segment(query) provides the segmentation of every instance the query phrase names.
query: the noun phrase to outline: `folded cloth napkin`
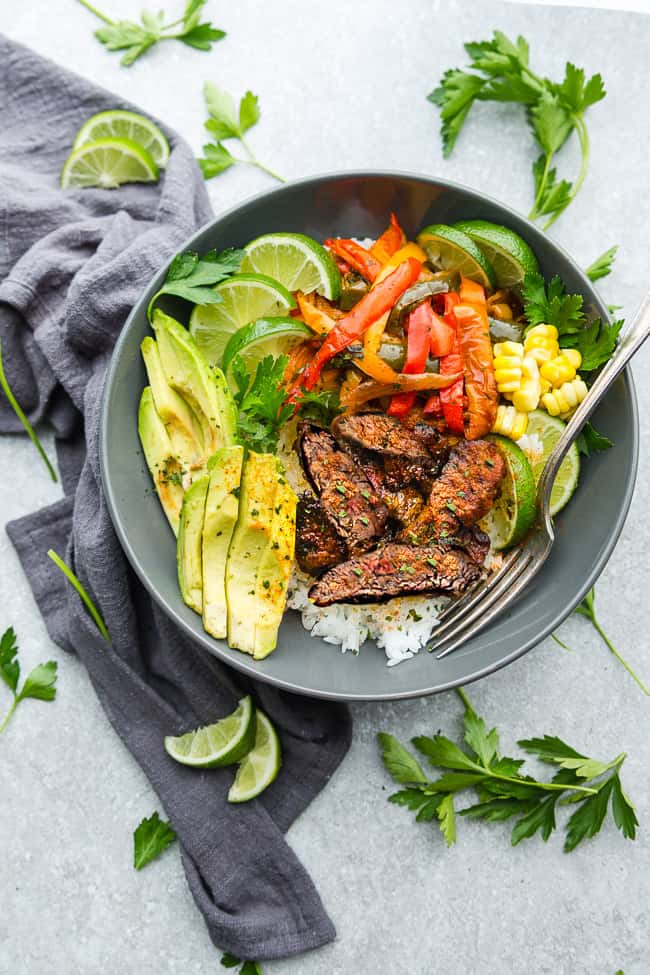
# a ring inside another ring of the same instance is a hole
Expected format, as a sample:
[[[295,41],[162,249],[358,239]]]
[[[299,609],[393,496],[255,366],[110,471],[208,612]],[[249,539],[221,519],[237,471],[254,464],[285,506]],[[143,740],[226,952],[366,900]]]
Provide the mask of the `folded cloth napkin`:
[[[62,190],[57,179],[78,127],[94,112],[129,105],[0,35],[0,197],[2,212],[0,262],[0,331],[8,380],[33,423],[46,417],[55,429],[64,498],[57,503],[10,523],[8,529],[53,641],[78,655],[115,730],[146,772],[178,834],[187,880],[215,944],[243,958],[274,958],[301,952],[332,940],[336,932],[308,875],[284,839],[283,833],[330,778],[349,746],[351,726],[347,708],[286,694],[241,677],[195,646],[164,617],[132,573],[115,536],[100,486],[98,432],[103,379],[112,348],[129,310],[152,275],[211,214],[205,187],[188,145],[168,131],[173,152],[159,184],[125,186],[118,190]],[[232,710],[238,697],[250,691],[273,720],[282,738],[284,764],[278,780],[257,800],[234,807],[225,800],[232,774],[227,770],[196,771],[177,764],[164,752],[163,738],[215,720]],[[64,554],[97,605],[111,633],[110,646],[102,639],[76,594],[46,556],[49,547]],[[0,394],[0,429],[11,433],[22,429]],[[34,455],[34,476],[47,476]]]

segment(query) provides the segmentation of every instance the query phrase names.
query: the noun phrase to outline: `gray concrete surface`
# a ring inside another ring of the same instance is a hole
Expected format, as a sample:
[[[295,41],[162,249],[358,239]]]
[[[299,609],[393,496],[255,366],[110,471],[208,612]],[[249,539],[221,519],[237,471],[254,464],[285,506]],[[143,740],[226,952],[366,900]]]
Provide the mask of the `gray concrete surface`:
[[[535,66],[556,78],[568,57],[604,75],[610,95],[591,112],[592,162],[584,190],[552,233],[580,262],[588,263],[612,242],[621,245],[617,271],[602,284],[606,297],[631,315],[649,282],[648,184],[650,20],[633,14],[460,2],[289,2],[208,4],[208,14],[230,34],[210,55],[166,44],[126,71],[92,39],[95,20],[72,0],[0,4],[0,30],[162,116],[198,149],[202,138],[201,83],[209,78],[238,94],[250,86],[261,98],[262,120],[250,137],[261,158],[291,178],[343,167],[384,166],[452,176],[527,211],[531,200],[530,163],[535,152],[516,108],[489,106],[477,109],[450,162],[441,160],[437,112],[423,99],[445,68],[464,62],[460,41],[484,38],[495,27],[530,38]],[[338,942],[310,956],[264,965],[265,975],[351,975],[360,971],[396,975],[615,975],[648,975],[650,856],[649,703],[583,620],[574,617],[560,629],[570,653],[548,640],[519,662],[470,689],[476,707],[501,728],[504,747],[529,734],[555,733],[596,757],[628,751],[624,782],[637,805],[641,829],[636,843],[626,842],[609,823],[597,839],[566,857],[559,836],[510,848],[506,827],[459,822],[459,844],[447,852],[437,831],[385,801],[390,785],[378,761],[375,732],[388,729],[404,739],[427,730],[458,734],[461,707],[454,694],[414,702],[356,707],[353,750],[328,787],[290,832],[289,840],[310,870],[338,927]],[[215,973],[220,962],[187,891],[175,848],[140,874],[131,869],[132,829],[158,805],[147,781],[110,729],[80,665],[51,645],[5,533],[0,537],[1,627],[16,626],[24,668],[51,657],[59,660],[59,691],[55,704],[25,703],[0,741],[0,974],[5,975],[139,975]],[[645,450],[630,518],[598,588],[598,609],[610,636],[638,670],[650,680],[647,513],[650,461]],[[0,438],[0,510],[4,521],[58,498],[26,439]],[[267,177],[242,167],[213,180],[211,192],[216,212],[267,186]],[[645,448],[650,414],[650,348],[635,363]],[[133,16],[140,5],[131,0],[103,0],[111,16]],[[562,165],[572,172],[574,146],[563,153]]]

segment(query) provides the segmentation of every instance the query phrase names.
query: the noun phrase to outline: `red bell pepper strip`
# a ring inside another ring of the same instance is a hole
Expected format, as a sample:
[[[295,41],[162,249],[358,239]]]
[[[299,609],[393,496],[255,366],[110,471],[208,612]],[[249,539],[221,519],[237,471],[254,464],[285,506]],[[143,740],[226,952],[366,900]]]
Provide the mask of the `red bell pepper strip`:
[[[336,257],[341,259],[363,276],[367,280],[371,282],[376,278],[382,266],[379,260],[366,248],[351,239],[336,238],[327,240],[323,243]]]
[[[462,357],[467,405],[467,426],[465,434],[468,440],[478,439],[491,431],[496,418],[498,395],[495,377],[485,294],[481,286],[465,278],[461,278],[460,303],[455,306],[453,313],[457,324],[460,349]]]
[[[457,293],[452,292],[444,294],[444,323],[452,333],[452,343],[450,351],[440,358],[440,375],[448,375],[463,372],[463,365],[456,323],[452,312],[460,299]],[[464,431],[463,399],[464,389],[464,382],[462,377],[451,386],[440,391],[440,403],[445,422],[450,431],[462,435]],[[431,396],[425,407],[425,413],[435,413],[438,408],[438,404],[433,402]]]
[[[422,267],[420,262],[410,258],[401,264],[359,301],[347,315],[339,319],[335,327],[330,331],[316,354],[292,388],[288,401],[295,401],[299,398],[301,387],[310,390],[316,384],[323,368],[328,361],[361,336],[367,328],[390,310],[398,299],[418,278]]]
[[[425,301],[414,309],[409,315],[407,321],[407,349],[406,360],[402,372],[406,374],[419,374],[424,373],[431,343],[430,332],[431,324],[434,314],[430,302]],[[403,417],[410,411],[414,404],[416,395],[414,392],[398,394],[392,397],[388,410],[389,415]]]
[[[424,407],[423,413],[428,416],[439,417],[443,417],[443,408],[439,393],[435,392],[430,395]]]
[[[391,213],[389,226],[375,242],[370,249],[370,252],[383,264],[399,250],[406,242],[406,236],[399,224],[395,214]]]
[[[432,357],[439,359],[449,354],[453,348],[455,333],[455,329],[436,313],[432,311],[432,318],[430,328],[430,349]]]

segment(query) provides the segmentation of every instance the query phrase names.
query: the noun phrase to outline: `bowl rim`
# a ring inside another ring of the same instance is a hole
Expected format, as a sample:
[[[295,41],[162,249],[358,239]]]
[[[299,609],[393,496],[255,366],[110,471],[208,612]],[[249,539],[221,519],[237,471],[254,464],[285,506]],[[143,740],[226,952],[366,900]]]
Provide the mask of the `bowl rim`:
[[[635,488],[638,470],[640,433],[637,394],[630,366],[623,373],[632,415],[631,465],[625,486],[624,497],[606,544],[579,587],[577,594],[538,633],[497,661],[475,669],[465,677],[422,688],[366,694],[316,690],[258,670],[253,659],[245,654],[232,655],[231,649],[224,650],[208,633],[197,633],[158,592],[145,573],[124,529],[106,462],[108,451],[108,396],[114,382],[122,349],[135,319],[148,296],[164,277],[168,267],[168,261],[150,279],[126,319],[113,349],[105,376],[101,402],[99,445],[101,482],[111,520],[121,546],[138,578],[158,605],[189,638],[224,663],[247,676],[289,692],[324,700],[377,702],[427,697],[473,683],[511,664],[540,643],[566,619],[594,585],[607,563],[618,541],[628,514]],[[487,201],[518,222],[523,222],[533,237],[539,236],[563,256],[582,280],[583,291],[590,296],[604,320],[612,321],[608,311],[590,279],[564,247],[518,211],[490,195],[455,181],[411,171],[364,168],[323,173],[304,177],[247,197],[208,220],[177,248],[176,253],[192,249],[193,245],[206,231],[239,211],[253,207],[270,197],[281,196],[297,186],[317,185],[338,180],[362,180],[366,178],[409,179],[457,191],[478,202]],[[304,636],[311,638],[307,630]]]

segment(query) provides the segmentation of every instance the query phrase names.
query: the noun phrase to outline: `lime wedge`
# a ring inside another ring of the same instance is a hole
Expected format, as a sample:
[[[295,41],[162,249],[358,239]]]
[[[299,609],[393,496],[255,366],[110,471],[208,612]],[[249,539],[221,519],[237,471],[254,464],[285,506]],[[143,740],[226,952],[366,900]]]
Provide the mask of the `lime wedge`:
[[[231,714],[214,724],[200,728],[179,737],[165,736],[164,747],[168,754],[179,763],[200,768],[210,768],[231,765],[243,759],[254,745],[256,732],[255,711],[251,697],[247,696],[239,701],[237,709]]]
[[[427,254],[432,264],[439,270],[456,271],[488,288],[496,288],[496,275],[491,265],[480,248],[466,233],[454,227],[441,224],[434,224],[423,229],[418,236],[417,241]]]
[[[248,753],[239,766],[235,780],[228,793],[228,801],[234,803],[246,802],[261,794],[275,779],[281,767],[281,748],[278,736],[268,717],[259,710],[256,713],[256,731],[254,747]]]
[[[244,326],[232,335],[223,353],[223,369],[227,376],[235,356],[241,355],[250,374],[254,374],[259,361],[270,354],[274,359],[283,354],[288,354],[293,347],[306,339],[315,335],[303,322],[287,317],[275,317],[273,318],[263,318]]]
[[[497,445],[505,461],[506,471],[493,507],[481,521],[480,526],[489,536],[494,550],[501,550],[514,546],[525,536],[534,521],[536,512],[536,484],[531,466],[526,456],[519,446],[507,438],[497,435],[490,435],[488,439]]]
[[[115,138],[128,139],[147,151],[159,168],[165,168],[170,154],[170,146],[165,136],[157,125],[142,115],[124,110],[109,110],[94,115],[84,123],[77,134],[73,146],[74,150],[85,144],[107,138]]]
[[[191,315],[189,329],[198,346],[211,365],[221,365],[224,350],[231,336],[244,325],[264,316],[278,316],[297,306],[289,291],[276,281],[265,274],[235,274],[215,287],[222,299],[220,303],[196,306]]]
[[[520,287],[526,275],[540,271],[537,259],[528,244],[517,234],[507,227],[480,220],[469,220],[455,224],[455,228],[467,234],[482,251],[494,270],[498,288],[516,288]]]
[[[250,271],[268,275],[278,281],[291,292],[299,290],[305,293],[316,292],[331,300],[338,298],[340,291],[340,273],[333,259],[323,246],[311,238],[298,233],[275,233],[258,237],[245,247],[246,255],[241,266],[242,271]]]
[[[554,417],[541,410],[537,410],[528,414],[528,424],[525,437],[536,435],[542,443],[543,453],[536,454],[530,462],[536,482],[541,475],[545,463],[555,444],[562,434],[565,426],[564,421]],[[560,467],[552,490],[550,512],[553,517],[566,505],[574,492],[578,482],[580,470],[580,459],[578,447],[574,442]]]
[[[63,188],[76,187],[85,187],[114,188],[128,182],[154,182],[158,180],[159,174],[158,167],[148,152],[130,140],[118,138],[107,138],[85,144],[72,151],[64,164],[61,176],[61,184]]]

